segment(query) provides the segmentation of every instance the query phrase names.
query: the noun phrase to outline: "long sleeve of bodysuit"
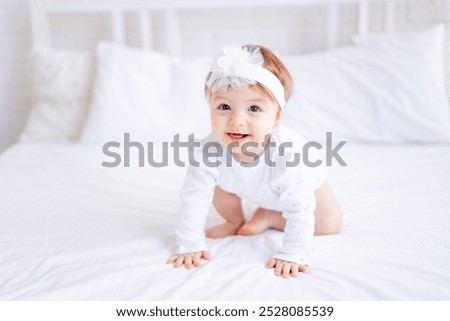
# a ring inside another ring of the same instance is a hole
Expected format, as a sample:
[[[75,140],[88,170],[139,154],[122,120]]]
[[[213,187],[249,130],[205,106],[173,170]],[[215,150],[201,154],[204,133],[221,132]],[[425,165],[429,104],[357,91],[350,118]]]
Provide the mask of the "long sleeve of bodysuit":
[[[276,258],[304,265],[309,264],[309,258],[311,254],[315,220],[314,213],[316,201],[314,190],[306,174],[308,169],[302,164],[298,166],[283,168],[280,176],[276,179],[275,186],[279,192],[282,211],[282,215],[286,220],[282,246],[274,256]]]
[[[199,166],[189,166],[185,181],[180,193],[181,202],[181,206],[176,227],[176,241],[178,245],[177,253],[188,253],[207,249],[205,239],[204,229],[208,212],[211,205],[214,193],[215,181],[215,172],[218,169],[208,168],[202,164]]]

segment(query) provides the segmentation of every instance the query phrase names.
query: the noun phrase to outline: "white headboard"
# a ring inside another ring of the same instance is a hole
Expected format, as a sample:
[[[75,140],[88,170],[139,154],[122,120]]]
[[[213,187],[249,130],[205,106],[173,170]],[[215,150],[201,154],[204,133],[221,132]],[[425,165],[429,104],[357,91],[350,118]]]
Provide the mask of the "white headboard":
[[[221,1],[199,0],[103,0],[31,0],[31,14],[33,45],[52,47],[52,35],[49,20],[50,15],[77,13],[106,13],[110,16],[112,40],[119,43],[127,42],[124,21],[124,12],[138,12],[139,45],[144,48],[155,48],[152,26],[152,20],[155,13],[163,14],[164,20],[164,43],[162,51],[176,55],[182,52],[181,32],[178,14],[184,10],[207,10],[240,9],[272,7],[323,6],[326,11],[327,18],[325,23],[326,35],[325,43],[327,48],[335,47],[338,43],[338,37],[341,25],[340,18],[340,6],[352,4],[356,7],[357,17],[355,27],[355,32],[362,34],[369,31],[371,6],[375,4],[383,6],[383,19],[384,31],[391,32],[396,29],[397,6],[414,0],[233,0]]]
[[[212,56],[223,45],[231,43],[254,43],[266,46],[280,54],[295,54],[316,51],[351,44],[351,34],[357,33],[419,29],[432,24],[450,21],[450,0],[228,0],[224,1],[214,0],[25,0],[21,1],[9,1],[14,10],[8,12],[9,23],[4,24],[4,30],[12,30],[4,42],[6,50],[0,50],[0,59],[8,64],[7,72],[0,76],[6,94],[0,96],[0,151],[17,141],[26,121],[32,101],[31,88],[31,62],[29,53],[32,46],[43,46],[70,50],[89,49],[92,53],[98,40],[110,40],[174,54],[182,54],[188,56]],[[31,27],[26,12],[28,2],[30,6]],[[450,32],[447,32],[447,43],[450,44]]]

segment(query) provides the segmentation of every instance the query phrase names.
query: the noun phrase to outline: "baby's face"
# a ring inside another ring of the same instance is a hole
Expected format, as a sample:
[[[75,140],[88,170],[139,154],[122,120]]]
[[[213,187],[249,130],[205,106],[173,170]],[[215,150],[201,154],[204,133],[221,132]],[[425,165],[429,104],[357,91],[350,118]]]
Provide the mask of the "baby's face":
[[[279,108],[261,89],[254,85],[234,90],[230,85],[225,93],[218,91],[212,94],[210,98],[211,118],[211,123],[214,136],[221,144],[227,147],[232,143],[237,146],[232,148],[233,155],[236,160],[245,162],[254,161],[253,157],[246,156],[244,150],[255,154],[260,155],[264,152],[263,142],[272,135],[273,130],[278,126],[279,118]],[[254,147],[247,142],[257,143],[259,147]]]

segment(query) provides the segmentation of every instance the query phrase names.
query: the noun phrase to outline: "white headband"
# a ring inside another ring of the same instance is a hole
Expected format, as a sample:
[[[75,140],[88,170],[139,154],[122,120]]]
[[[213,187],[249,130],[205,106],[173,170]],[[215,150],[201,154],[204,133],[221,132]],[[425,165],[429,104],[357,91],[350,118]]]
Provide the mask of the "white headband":
[[[270,90],[279,104],[280,108],[283,110],[285,104],[284,93],[284,89],[279,79],[271,72],[263,67],[264,59],[259,47],[256,47],[249,50],[248,48],[239,46],[226,46],[221,49],[219,54],[211,68],[211,75],[206,84],[206,85],[212,93],[216,91],[226,91],[230,84],[234,89],[245,87],[251,84],[260,83]]]

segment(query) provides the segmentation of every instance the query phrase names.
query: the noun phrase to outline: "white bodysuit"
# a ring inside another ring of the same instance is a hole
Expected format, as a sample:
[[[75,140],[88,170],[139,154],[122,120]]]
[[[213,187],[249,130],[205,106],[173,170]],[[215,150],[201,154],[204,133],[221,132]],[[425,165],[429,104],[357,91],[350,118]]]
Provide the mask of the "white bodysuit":
[[[208,154],[206,147],[219,144],[211,134],[201,142],[201,146],[195,149],[193,156],[200,166],[190,166],[180,195],[182,202],[179,218],[176,229],[176,236],[178,247],[177,253],[186,253],[207,250],[205,239],[204,229],[207,215],[212,202],[215,185],[219,186],[225,191],[236,194],[241,198],[263,208],[280,211],[286,220],[282,247],[273,257],[305,265],[309,263],[314,231],[314,211],[316,203],[314,192],[324,181],[326,174],[324,165],[317,167],[307,167],[303,161],[303,147],[306,141],[302,136],[282,126],[274,131],[271,140],[276,146],[268,148],[251,166],[240,165],[224,147],[222,155],[218,154],[208,157],[209,164],[203,161]],[[315,147],[310,149],[308,155],[309,162],[313,162],[318,159]],[[285,144],[284,150],[279,148],[283,142],[292,143],[291,147]],[[210,147],[209,153],[216,152],[218,148]],[[300,159],[294,167],[296,157]],[[216,163],[213,167],[211,163]]]

